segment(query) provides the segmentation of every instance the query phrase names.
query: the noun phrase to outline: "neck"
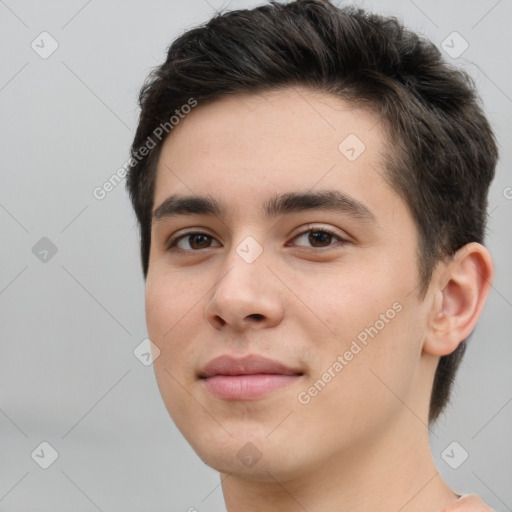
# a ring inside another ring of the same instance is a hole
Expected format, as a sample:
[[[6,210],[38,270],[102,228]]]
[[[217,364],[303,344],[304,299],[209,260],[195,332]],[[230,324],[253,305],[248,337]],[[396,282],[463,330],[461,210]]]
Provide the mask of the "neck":
[[[409,410],[402,417],[380,435],[376,441],[371,443],[364,439],[341,451],[335,453],[318,467],[312,468],[293,478],[286,478],[276,472],[261,470],[260,480],[253,474],[250,480],[242,475],[221,474],[224,498],[228,512],[270,512],[274,511],[285,512],[312,510],[320,512],[366,512],[373,510],[400,512],[438,512],[457,499],[457,495],[444,483],[437,470],[431,455],[427,427]]]

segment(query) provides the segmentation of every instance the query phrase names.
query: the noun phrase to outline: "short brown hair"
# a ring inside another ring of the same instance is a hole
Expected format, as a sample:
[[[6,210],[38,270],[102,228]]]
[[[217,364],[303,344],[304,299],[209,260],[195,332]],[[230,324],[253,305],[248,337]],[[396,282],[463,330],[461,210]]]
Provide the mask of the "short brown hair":
[[[150,74],[140,93],[139,100],[141,110],[138,128],[132,145],[127,187],[139,224],[143,273],[147,276],[151,238],[151,214],[153,207],[156,166],[164,138],[153,140],[155,128],[169,122],[169,116],[192,98],[200,105],[228,94],[254,92],[301,85],[342,98],[374,111],[382,120],[390,148],[386,160],[386,179],[408,205],[417,225],[419,236],[418,261],[420,276],[419,295],[426,292],[436,263],[472,241],[483,243],[486,219],[488,189],[494,175],[498,154],[495,138],[478,100],[473,82],[467,74],[448,65],[434,44],[407,29],[395,18],[376,15],[354,7],[339,8],[326,0],[298,0],[287,4],[273,2],[251,10],[240,10],[217,14],[208,22],[183,34],[169,48],[166,61]],[[465,339],[452,354],[441,357],[436,371],[430,404],[429,421],[434,422],[448,402],[455,374],[466,347]],[[139,150],[150,138],[156,144],[142,159]]]

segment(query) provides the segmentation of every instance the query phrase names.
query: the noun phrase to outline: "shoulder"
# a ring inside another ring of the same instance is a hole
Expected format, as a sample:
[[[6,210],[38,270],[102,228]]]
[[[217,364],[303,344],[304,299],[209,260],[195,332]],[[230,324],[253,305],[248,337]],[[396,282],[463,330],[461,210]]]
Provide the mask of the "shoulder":
[[[447,507],[443,508],[441,512],[494,512],[478,495],[473,493],[474,494],[469,494],[463,495],[455,502],[451,504]]]

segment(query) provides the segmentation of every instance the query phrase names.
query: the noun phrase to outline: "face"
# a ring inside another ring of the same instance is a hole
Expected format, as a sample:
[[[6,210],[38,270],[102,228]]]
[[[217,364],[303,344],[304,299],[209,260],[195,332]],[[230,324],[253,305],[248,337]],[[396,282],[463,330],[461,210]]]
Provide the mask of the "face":
[[[284,89],[257,95],[237,95],[205,105],[199,104],[173,131],[164,144],[157,170],[149,268],[146,284],[146,315],[149,337],[161,352],[153,364],[160,392],[174,422],[203,461],[218,470],[255,479],[288,478],[321,467],[329,460],[345,458],[397,429],[406,429],[414,410],[424,414],[433,374],[425,371],[422,355],[426,310],[418,298],[417,231],[409,209],[383,177],[386,143],[377,116],[332,96],[304,89]]]

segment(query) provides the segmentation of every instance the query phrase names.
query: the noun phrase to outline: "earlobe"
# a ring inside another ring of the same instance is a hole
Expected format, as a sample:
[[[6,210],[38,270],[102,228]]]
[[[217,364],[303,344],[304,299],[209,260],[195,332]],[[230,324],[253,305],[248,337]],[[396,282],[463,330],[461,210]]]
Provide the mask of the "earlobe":
[[[443,263],[437,278],[438,287],[433,290],[434,296],[431,313],[428,322],[428,332],[422,349],[429,354],[441,356],[452,353],[472,332],[479,318],[491,287],[494,274],[491,256],[485,247],[477,243],[470,243],[459,249],[448,263]]]

